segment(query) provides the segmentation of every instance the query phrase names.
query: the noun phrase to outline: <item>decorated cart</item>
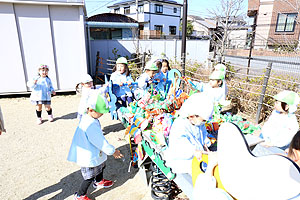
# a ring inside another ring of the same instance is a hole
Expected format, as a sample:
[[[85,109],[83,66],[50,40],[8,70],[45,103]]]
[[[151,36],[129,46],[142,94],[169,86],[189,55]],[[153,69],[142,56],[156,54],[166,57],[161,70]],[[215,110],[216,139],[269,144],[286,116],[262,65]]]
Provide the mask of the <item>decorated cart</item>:
[[[169,166],[166,165],[165,156],[165,151],[168,147],[168,138],[173,121],[177,116],[177,112],[183,103],[189,96],[179,88],[181,80],[188,80],[182,77],[178,70],[170,70],[170,79],[164,85],[157,83],[149,88],[149,91],[138,100],[133,102],[127,107],[116,108],[116,98],[113,91],[121,88],[109,82],[110,113],[113,119],[118,119],[123,123],[126,128],[125,134],[130,144],[131,156],[131,164],[138,167],[147,184],[151,184],[151,194],[154,199],[171,199],[180,192],[179,186],[190,199],[195,199],[195,194],[199,196],[207,194],[200,185],[201,174],[205,174],[207,168],[209,164],[207,155],[203,155],[201,162],[194,158],[192,166],[193,171],[192,180],[185,180],[184,177],[179,179]],[[290,179],[291,176],[287,174],[288,170],[277,176],[291,185],[286,191],[280,193],[282,199],[288,199],[297,195],[297,185],[300,189],[300,168],[287,158],[275,155],[268,158],[257,158],[252,155],[249,146],[254,145],[260,142],[257,138],[252,138],[251,133],[257,129],[257,127],[237,116],[233,116],[228,113],[220,113],[221,108],[220,105],[215,105],[213,118],[205,124],[212,144],[211,149],[215,150],[218,145],[219,160],[217,165],[212,168],[212,174],[216,179],[216,186],[227,194],[229,199],[256,199],[248,188],[254,188],[258,191],[267,191],[266,194],[276,197],[281,188],[286,188],[285,184],[279,184],[278,180],[273,180],[272,173],[279,174],[275,171],[289,168],[295,179]],[[272,188],[264,186],[271,181],[273,181],[272,186],[276,191],[271,194]],[[123,87],[131,87],[132,91],[137,87],[134,82],[131,86],[123,85]],[[256,167],[262,164],[268,164],[262,167],[263,173]],[[254,174],[249,175],[251,168],[255,168]],[[243,182],[242,190],[239,181]],[[219,126],[224,123],[220,130]],[[258,181],[256,184],[254,178]],[[249,137],[245,136],[246,133]]]

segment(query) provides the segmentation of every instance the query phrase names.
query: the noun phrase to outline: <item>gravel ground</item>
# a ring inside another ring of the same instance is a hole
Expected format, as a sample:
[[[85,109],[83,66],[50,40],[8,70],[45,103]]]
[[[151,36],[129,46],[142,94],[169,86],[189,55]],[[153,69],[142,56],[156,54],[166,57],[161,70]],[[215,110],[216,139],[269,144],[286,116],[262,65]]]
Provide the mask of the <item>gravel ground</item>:
[[[61,96],[52,97],[52,105],[55,121],[51,123],[47,121],[47,114],[43,107],[42,116],[44,120],[42,125],[36,125],[36,116],[34,106],[30,103],[29,98],[0,98],[0,103],[4,117],[7,133],[3,133],[0,137],[0,147],[1,151],[0,156],[0,199],[5,200],[10,199],[14,200],[23,199],[73,199],[73,195],[79,187],[82,180],[80,169],[77,165],[66,160],[71,141],[78,122],[76,118],[76,113],[80,97],[76,95]],[[108,113],[100,118],[100,121],[106,137],[108,141],[121,151],[125,156],[125,161],[115,159],[109,155],[106,168],[104,172],[104,177],[115,181],[114,186],[108,189],[96,190],[90,187],[87,195],[92,199],[105,200],[151,200],[150,191],[139,175],[137,169],[132,168],[128,174],[128,168],[130,160],[129,151],[129,146],[124,137],[124,127],[117,121],[112,121]]]

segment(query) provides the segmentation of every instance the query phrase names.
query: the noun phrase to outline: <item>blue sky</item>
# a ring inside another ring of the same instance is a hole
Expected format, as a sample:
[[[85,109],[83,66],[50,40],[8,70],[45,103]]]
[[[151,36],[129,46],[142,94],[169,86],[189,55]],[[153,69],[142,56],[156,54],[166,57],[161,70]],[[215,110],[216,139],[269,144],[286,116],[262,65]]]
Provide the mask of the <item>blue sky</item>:
[[[208,9],[210,9],[214,8],[218,6],[220,1],[218,0],[188,0],[188,14],[191,15],[197,15],[203,17],[208,17],[209,15]],[[109,12],[109,9],[106,7],[108,6],[121,1],[122,0],[110,0],[112,1],[104,0],[85,0],[86,4],[86,8],[87,10],[88,16],[90,16],[101,13]],[[247,10],[248,0],[244,0],[243,6],[244,8],[244,12],[248,11]],[[178,3],[183,3],[183,0],[177,0]]]

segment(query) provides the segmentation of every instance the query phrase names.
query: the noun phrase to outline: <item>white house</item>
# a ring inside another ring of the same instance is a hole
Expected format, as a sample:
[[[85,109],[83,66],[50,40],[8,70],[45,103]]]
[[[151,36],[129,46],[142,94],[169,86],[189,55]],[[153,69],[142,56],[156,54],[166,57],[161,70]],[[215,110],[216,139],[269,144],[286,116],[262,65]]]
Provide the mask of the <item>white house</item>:
[[[197,37],[206,36],[210,36],[212,35],[214,30],[216,29],[217,25],[216,21],[214,20],[202,18],[199,16],[192,15],[188,15],[187,20],[191,22],[193,26],[193,33],[191,36]]]
[[[37,75],[37,68],[42,64],[47,64],[50,68],[49,75],[56,90],[65,91],[73,91],[78,80],[81,74],[87,72],[87,66],[84,15],[84,0],[0,0],[0,25],[1,29],[0,34],[0,94],[29,92],[29,88],[26,86],[26,82]]]
[[[138,16],[139,28],[143,34],[151,34],[151,31],[160,31],[160,34],[174,36],[179,36],[179,31],[181,15],[181,9],[183,5],[171,0],[142,0],[138,1],[138,9],[136,9],[136,0],[126,0],[107,7],[111,9],[110,12],[114,13],[123,14],[128,16],[134,19],[137,19],[136,14],[136,10],[138,10]]]

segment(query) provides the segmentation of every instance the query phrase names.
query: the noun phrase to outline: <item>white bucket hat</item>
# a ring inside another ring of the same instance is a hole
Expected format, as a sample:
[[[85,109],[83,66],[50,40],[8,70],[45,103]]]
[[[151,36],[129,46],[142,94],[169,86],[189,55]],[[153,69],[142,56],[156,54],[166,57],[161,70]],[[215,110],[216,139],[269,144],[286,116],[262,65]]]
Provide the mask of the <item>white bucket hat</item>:
[[[92,77],[88,74],[83,74],[85,75],[82,75],[80,79],[80,83],[87,83],[93,81]]]
[[[179,112],[180,116],[185,117],[191,116],[194,115],[198,115],[204,119],[204,120],[208,120],[212,115],[214,106],[213,103],[212,99],[206,95],[202,93],[196,93],[189,97],[183,104]]]
[[[297,110],[297,106],[299,103],[299,98],[298,94],[292,91],[285,90],[281,92],[274,96],[274,99],[278,100],[278,101],[286,103],[288,106],[289,104],[289,113],[293,113]]]

